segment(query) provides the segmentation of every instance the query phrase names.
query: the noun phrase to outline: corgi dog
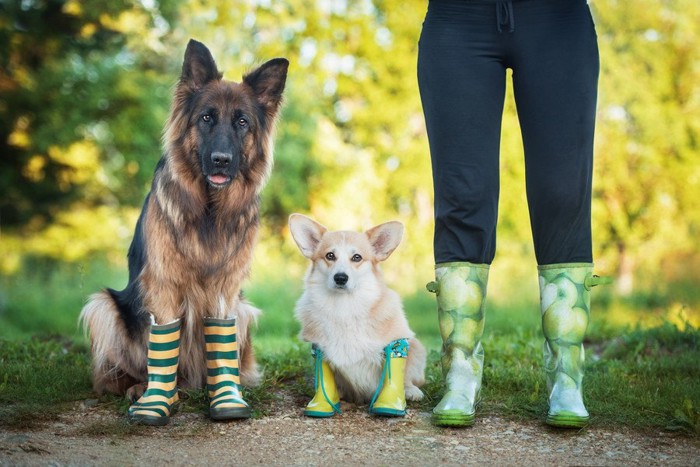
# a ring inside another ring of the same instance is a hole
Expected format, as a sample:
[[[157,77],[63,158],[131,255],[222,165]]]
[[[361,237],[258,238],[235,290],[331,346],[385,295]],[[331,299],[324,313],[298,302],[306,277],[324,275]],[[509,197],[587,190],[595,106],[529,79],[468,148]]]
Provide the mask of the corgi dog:
[[[379,264],[388,258],[399,244],[403,234],[403,225],[395,220],[372,228],[363,233],[351,231],[332,231],[310,218],[300,214],[292,214],[289,219],[290,232],[301,253],[312,262],[306,274],[304,291],[295,308],[295,315],[301,325],[300,339],[311,343],[322,352],[323,361],[330,369],[325,375],[326,393],[336,390],[340,399],[357,403],[366,403],[377,396],[390,359],[392,341],[401,341],[409,345],[400,371],[393,368],[394,378],[404,377],[396,389],[399,397],[411,400],[420,400],[424,395],[419,388],[424,382],[426,350],[409,327],[399,295],[385,284]],[[388,413],[376,412],[382,415],[403,415],[406,411],[399,408]],[[328,387],[328,378],[335,378],[335,387]],[[334,414],[313,415],[307,406],[307,416],[329,416]],[[317,374],[316,388],[318,393],[319,383]]]

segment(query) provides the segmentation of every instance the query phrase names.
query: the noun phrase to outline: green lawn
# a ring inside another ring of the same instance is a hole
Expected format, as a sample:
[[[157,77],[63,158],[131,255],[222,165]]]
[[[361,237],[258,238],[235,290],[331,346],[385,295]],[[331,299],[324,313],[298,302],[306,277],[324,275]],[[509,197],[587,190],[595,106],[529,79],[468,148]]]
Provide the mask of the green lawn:
[[[700,434],[700,330],[683,320],[696,318],[693,303],[680,306],[675,301],[657,297],[653,302],[637,297],[625,301],[615,300],[602,291],[594,297],[592,321],[586,343],[587,361],[584,391],[593,426],[625,426],[641,429],[664,429],[685,432],[693,437]],[[94,398],[90,385],[88,347],[75,321],[87,295],[105,285],[119,287],[125,280],[125,272],[116,273],[98,262],[85,268],[64,266],[47,273],[38,268],[19,277],[1,279],[0,298],[0,425],[23,426],[55,417],[61,411],[69,409],[74,401]],[[513,418],[543,419],[546,409],[546,388],[541,364],[542,342],[536,296],[513,294],[522,297],[519,303],[487,302],[487,324],[483,341],[486,354],[480,413]],[[265,416],[265,407],[277,389],[292,391],[301,401],[312,395],[312,364],[308,345],[297,341],[298,326],[293,315],[294,304],[301,291],[301,280],[263,276],[253,281],[246,291],[249,298],[264,311],[254,335],[254,344],[266,374],[262,386],[246,393],[256,410],[256,416]],[[430,351],[425,400],[412,407],[426,411],[436,403],[443,389],[439,361],[440,340],[435,311],[434,296],[419,289],[414,295],[405,297],[404,302],[411,326]],[[192,393],[180,410],[204,410],[206,402],[202,393]],[[105,396],[100,403],[114,404],[114,411],[124,412],[127,406],[124,400]]]

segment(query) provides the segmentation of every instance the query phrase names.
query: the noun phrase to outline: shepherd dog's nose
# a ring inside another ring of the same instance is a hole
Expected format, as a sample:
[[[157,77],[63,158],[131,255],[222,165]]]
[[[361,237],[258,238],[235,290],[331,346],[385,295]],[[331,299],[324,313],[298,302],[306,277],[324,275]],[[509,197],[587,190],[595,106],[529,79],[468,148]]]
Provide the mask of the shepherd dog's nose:
[[[228,166],[231,162],[233,158],[231,154],[219,152],[212,152],[211,157],[212,161],[215,167],[219,168],[223,168]]]
[[[343,273],[336,273],[333,277],[335,284],[339,286],[343,286],[347,283],[349,278],[347,274]]]

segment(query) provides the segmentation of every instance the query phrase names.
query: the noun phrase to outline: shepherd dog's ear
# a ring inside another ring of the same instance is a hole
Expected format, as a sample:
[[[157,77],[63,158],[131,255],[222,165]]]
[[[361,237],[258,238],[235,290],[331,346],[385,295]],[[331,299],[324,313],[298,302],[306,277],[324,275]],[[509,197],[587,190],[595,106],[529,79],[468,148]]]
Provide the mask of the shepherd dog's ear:
[[[289,61],[283,58],[275,58],[265,63],[256,69],[243,76],[243,82],[252,88],[258,100],[265,108],[268,113],[274,115],[278,109],[280,104],[285,86]]]
[[[219,80],[222,76],[219,72],[215,62],[208,48],[200,42],[190,39],[186,49],[180,80],[181,85],[187,86],[190,90],[195,91],[200,89],[212,80]]]

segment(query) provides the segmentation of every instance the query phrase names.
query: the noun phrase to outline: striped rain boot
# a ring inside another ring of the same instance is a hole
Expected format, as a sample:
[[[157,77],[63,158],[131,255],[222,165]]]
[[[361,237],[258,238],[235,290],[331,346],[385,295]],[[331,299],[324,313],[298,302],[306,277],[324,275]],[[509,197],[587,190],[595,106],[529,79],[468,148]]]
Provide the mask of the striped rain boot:
[[[165,325],[152,325],[149,336],[147,369],[148,373],[148,382],[147,389],[144,393],[128,410],[128,418],[131,422],[155,426],[162,426],[169,422],[173,404],[178,401],[177,382],[177,374],[179,355],[180,331],[181,319]]]
[[[315,372],[314,376],[315,382],[315,394],[313,398],[307,405],[304,411],[304,415],[316,418],[326,418],[341,413],[340,406],[340,400],[333,372],[328,362],[323,360],[323,353],[319,347],[314,344],[312,347],[312,354],[315,360]]]
[[[482,378],[484,353],[481,343],[485,320],[484,300],[486,294],[489,266],[485,264],[473,264],[465,262],[456,262],[436,265],[436,282],[432,282],[427,285],[428,290],[437,294],[438,317],[443,344],[441,362],[448,390],[433,411],[432,420],[436,426],[470,426],[474,424],[476,406],[479,399]]]
[[[374,415],[394,417],[401,417],[406,415],[406,404],[404,384],[406,359],[407,360],[409,347],[408,340],[404,338],[393,341],[384,348],[385,358],[381,379],[378,387],[369,406],[369,412]]]
[[[204,323],[205,344],[207,364],[207,387],[210,404],[210,418],[217,421],[249,418],[252,414],[249,406],[243,399],[240,389],[240,382],[236,319],[225,319],[205,318]]]
[[[584,349],[582,344],[589,320],[590,306],[590,290],[593,286],[610,282],[609,278],[601,278],[592,274],[593,265],[589,263],[569,263],[538,266],[543,333],[545,338],[544,349],[545,369],[549,394],[549,407],[546,423],[552,426],[567,428],[581,428],[588,424],[589,414],[584,405],[582,394],[582,383],[584,368]]]

